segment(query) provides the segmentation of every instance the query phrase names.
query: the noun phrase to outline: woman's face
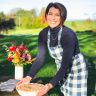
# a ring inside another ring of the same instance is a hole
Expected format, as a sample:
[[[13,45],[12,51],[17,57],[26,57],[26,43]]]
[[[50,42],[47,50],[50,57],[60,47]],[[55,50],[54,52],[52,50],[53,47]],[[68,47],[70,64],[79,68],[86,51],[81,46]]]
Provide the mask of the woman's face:
[[[60,25],[61,21],[60,13],[59,9],[55,8],[56,7],[51,7],[49,10],[48,14],[46,15],[46,19],[48,23],[48,24],[51,28],[58,27],[56,26]]]

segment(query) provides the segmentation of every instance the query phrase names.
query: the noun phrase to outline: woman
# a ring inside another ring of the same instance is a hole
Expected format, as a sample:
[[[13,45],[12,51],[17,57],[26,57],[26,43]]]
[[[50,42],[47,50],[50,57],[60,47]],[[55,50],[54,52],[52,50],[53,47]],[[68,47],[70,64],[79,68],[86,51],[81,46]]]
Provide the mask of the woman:
[[[37,96],[42,96],[47,93],[50,89],[54,88],[56,84],[60,82],[61,86],[61,91],[64,95],[65,96],[87,96],[87,71],[86,64],[84,60],[83,56],[80,52],[78,44],[78,41],[75,33],[69,28],[63,25],[65,21],[67,16],[67,11],[63,4],[57,3],[50,3],[47,7],[45,13],[46,20],[48,23],[48,27],[45,28],[40,32],[38,42],[38,54],[36,59],[32,65],[30,71],[26,77],[21,80],[18,84],[25,83],[29,83],[32,79],[36,73],[40,68],[43,64],[46,51],[46,48],[47,46],[51,57],[55,59],[55,61],[57,68],[57,72],[56,74],[48,84],[44,84],[46,85],[39,91]]]

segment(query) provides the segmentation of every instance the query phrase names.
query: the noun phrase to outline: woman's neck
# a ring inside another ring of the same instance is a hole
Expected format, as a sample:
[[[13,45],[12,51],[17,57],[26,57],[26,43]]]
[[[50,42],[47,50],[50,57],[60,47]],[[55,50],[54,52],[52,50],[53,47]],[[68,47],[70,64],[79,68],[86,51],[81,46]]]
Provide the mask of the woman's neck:
[[[55,27],[54,28],[48,27],[50,28],[50,32],[53,33],[58,33],[60,29],[60,26]]]

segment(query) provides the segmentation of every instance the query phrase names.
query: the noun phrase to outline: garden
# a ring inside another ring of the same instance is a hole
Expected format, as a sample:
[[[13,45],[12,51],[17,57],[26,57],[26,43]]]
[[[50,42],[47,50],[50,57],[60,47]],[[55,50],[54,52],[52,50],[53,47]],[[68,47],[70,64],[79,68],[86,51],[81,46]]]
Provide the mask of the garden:
[[[14,78],[14,65],[10,62],[7,61],[7,55],[4,47],[2,46],[5,45],[10,45],[11,42],[15,42],[18,45],[22,43],[22,41],[30,51],[30,55],[31,54],[33,58],[35,58],[37,53],[38,37],[38,32],[42,29],[37,29],[39,30],[31,30],[29,33],[31,34],[17,34],[5,35],[2,37],[0,37],[0,82],[6,81],[6,80]],[[90,30],[86,31],[78,31],[76,32],[79,42],[80,49],[84,56],[86,60],[88,67],[88,96],[95,96],[96,94],[96,32],[94,32]],[[46,56],[44,64],[40,71],[37,74],[33,81],[34,82],[46,83],[55,75],[56,71],[56,67],[54,62],[52,58],[50,57],[48,51],[47,53],[48,55]],[[46,95],[51,96],[62,96],[62,95],[59,89],[60,86],[58,84],[54,89],[50,90],[48,94]],[[24,65],[24,77],[27,74],[31,66],[31,64],[26,64],[28,65]],[[18,96],[16,90],[11,93],[7,93],[7,96]],[[6,96],[6,92],[0,92],[0,96]]]

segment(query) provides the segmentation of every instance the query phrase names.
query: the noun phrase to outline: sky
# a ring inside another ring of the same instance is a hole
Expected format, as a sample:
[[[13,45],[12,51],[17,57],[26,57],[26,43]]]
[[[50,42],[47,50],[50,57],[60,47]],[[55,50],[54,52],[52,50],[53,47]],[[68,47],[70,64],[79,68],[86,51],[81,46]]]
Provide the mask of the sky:
[[[37,11],[35,12],[39,13],[42,7],[45,7],[46,8],[49,3],[52,2],[58,2],[64,4],[67,9],[67,14],[68,12],[67,17],[68,20],[81,19],[85,19],[89,18],[92,19],[96,19],[96,0],[0,0],[0,12],[4,12],[5,14],[10,12],[12,9],[17,8],[22,8],[28,10],[35,8]]]

